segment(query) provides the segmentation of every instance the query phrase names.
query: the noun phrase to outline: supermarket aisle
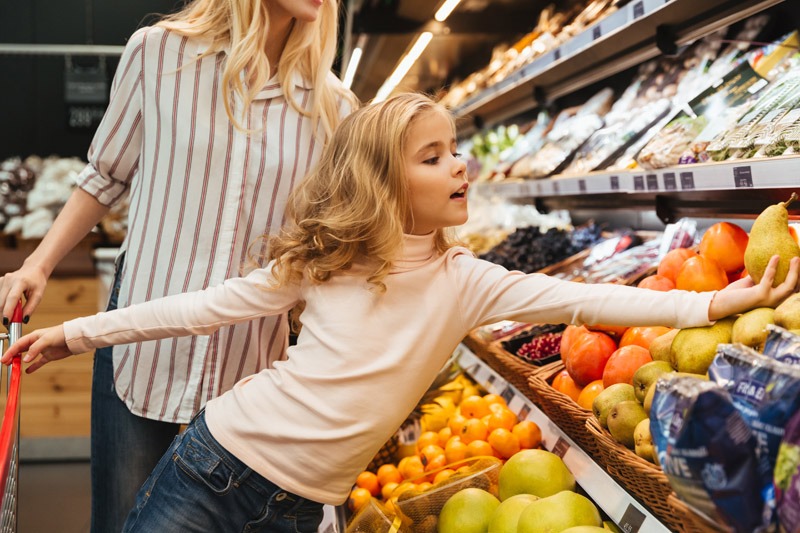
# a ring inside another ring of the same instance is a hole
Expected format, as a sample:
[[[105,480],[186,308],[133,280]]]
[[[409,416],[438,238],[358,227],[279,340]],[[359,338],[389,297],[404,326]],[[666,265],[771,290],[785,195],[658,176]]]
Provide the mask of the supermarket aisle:
[[[20,467],[18,523],[18,533],[37,533],[46,532],[73,533],[84,533],[89,531],[90,523],[90,470],[88,461],[73,461],[71,462],[23,462]]]

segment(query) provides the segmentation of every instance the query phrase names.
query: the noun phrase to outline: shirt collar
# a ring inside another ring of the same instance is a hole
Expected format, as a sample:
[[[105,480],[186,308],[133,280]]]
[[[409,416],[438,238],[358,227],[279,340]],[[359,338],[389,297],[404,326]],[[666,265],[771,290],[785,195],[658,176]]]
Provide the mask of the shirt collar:
[[[401,256],[395,262],[391,271],[394,273],[404,271],[413,270],[426,264],[435,256],[434,239],[434,232],[424,235],[418,235],[404,234],[403,249]]]

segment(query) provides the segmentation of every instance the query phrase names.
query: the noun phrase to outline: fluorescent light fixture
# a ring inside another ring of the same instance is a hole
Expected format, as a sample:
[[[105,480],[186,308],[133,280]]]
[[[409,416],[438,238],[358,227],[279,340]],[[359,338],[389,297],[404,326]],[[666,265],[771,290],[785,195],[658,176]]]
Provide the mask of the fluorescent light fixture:
[[[454,9],[460,2],[462,0],[445,0],[445,1],[435,14],[434,17],[436,21],[441,22],[445,21]]]
[[[343,84],[345,88],[350,89],[359,63],[362,56],[363,51],[361,47],[357,47],[353,49],[343,80]]]
[[[406,55],[402,59],[393,72],[386,80],[378,91],[373,101],[378,102],[384,101],[404,77],[425,49],[434,35],[430,32],[422,32],[417,38],[414,44]]]

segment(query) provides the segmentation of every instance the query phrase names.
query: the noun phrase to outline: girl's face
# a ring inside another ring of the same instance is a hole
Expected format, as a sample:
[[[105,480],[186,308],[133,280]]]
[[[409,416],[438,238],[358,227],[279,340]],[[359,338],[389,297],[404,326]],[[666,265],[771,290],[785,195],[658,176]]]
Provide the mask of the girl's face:
[[[435,111],[419,116],[409,127],[404,157],[413,217],[413,227],[405,230],[418,235],[427,234],[437,229],[465,224],[468,217],[466,192],[468,187],[466,179],[466,166],[456,152],[456,141],[451,121],[441,112]]]
[[[278,18],[296,19],[300,21],[309,23],[315,21],[319,15],[321,7],[325,1],[333,1],[331,0],[264,0],[271,17]]]

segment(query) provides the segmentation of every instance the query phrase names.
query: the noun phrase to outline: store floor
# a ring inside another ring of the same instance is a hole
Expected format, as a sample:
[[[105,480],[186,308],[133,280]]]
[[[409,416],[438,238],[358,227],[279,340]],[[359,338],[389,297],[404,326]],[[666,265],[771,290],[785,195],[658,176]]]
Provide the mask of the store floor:
[[[37,462],[21,462],[19,476],[18,533],[37,533],[48,532],[71,533],[85,533],[89,531],[90,523],[90,470],[88,461],[52,462]]]

